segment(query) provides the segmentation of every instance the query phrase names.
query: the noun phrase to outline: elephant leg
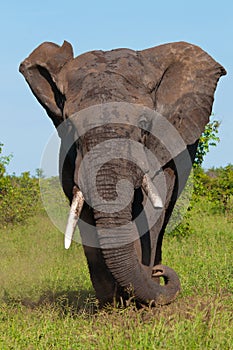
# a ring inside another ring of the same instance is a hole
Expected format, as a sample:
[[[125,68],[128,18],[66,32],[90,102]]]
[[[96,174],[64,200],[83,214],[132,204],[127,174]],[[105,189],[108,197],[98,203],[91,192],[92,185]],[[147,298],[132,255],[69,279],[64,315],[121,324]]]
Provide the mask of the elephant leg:
[[[154,266],[161,264],[162,258],[162,244],[165,231],[167,225],[169,221],[175,205],[178,195],[178,184],[176,170],[174,169],[175,167],[172,161],[171,161],[168,167],[164,169],[164,174],[166,178],[167,190],[167,194],[165,208],[166,209],[162,227],[159,234],[157,242],[155,255],[154,262]]]
[[[123,290],[116,281],[107,267],[100,248],[99,249],[99,245],[92,211],[86,203],[85,203],[80,217],[81,221],[79,224],[80,234],[82,239],[84,252],[87,260],[89,270],[92,283],[96,293],[96,296],[99,301],[100,308],[101,307],[109,303],[118,302],[122,294],[123,297]],[[83,227],[82,221],[89,224],[92,228],[91,233],[91,244],[85,244],[85,242],[88,242],[85,236],[87,233]]]
[[[140,245],[140,249],[138,249],[137,247],[139,260],[143,265],[148,266],[150,265],[151,257],[151,244],[149,228],[146,232],[142,234],[142,233],[145,229],[145,227],[148,227],[147,219],[145,214],[143,211],[143,195],[142,190],[143,189],[140,188],[136,189],[134,195],[134,199],[132,207],[132,219],[135,220],[135,221],[139,235],[139,241],[138,241],[136,246]],[[139,214],[140,216],[140,220],[138,220]]]

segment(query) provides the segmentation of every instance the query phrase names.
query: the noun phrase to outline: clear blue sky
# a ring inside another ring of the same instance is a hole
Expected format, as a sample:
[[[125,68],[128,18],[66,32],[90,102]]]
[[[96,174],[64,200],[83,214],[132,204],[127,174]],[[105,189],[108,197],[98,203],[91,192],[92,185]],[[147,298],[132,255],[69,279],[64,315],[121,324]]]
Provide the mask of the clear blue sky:
[[[220,137],[221,141],[217,148],[212,148],[203,165],[207,168],[214,166],[224,166],[233,162],[233,115],[232,111],[233,93],[233,2],[229,0],[215,1],[187,1],[175,0],[159,1],[153,0],[145,1],[119,0],[114,2],[101,0],[97,1],[75,1],[43,0],[34,2],[30,0],[12,1],[1,2],[0,9],[1,54],[1,115],[0,142],[4,143],[4,154],[14,153],[8,172],[20,173],[27,170],[34,174],[36,168],[40,167],[40,160],[45,145],[53,130],[53,126],[43,110],[30,91],[23,77],[18,71],[19,64],[36,46],[45,41],[51,41],[61,45],[64,39],[70,42],[73,46],[75,55],[95,49],[101,49],[106,50],[119,47],[126,47],[139,50],[165,43],[183,40],[200,46],[225,67],[228,72],[227,76],[222,78],[217,88],[213,110],[216,119],[221,121]]]

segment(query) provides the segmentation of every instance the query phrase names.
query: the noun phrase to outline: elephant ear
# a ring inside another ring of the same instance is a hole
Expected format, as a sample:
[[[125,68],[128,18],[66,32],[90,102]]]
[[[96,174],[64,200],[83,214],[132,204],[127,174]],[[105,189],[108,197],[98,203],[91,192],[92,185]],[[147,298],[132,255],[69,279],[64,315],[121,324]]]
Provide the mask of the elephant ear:
[[[165,118],[176,129],[187,147],[196,143],[202,134],[211,114],[214,98],[214,94],[219,78],[226,73],[225,69],[200,48],[191,44],[183,42],[167,44],[141,51],[139,53],[146,69],[146,77],[153,101],[155,110]],[[161,160],[163,166],[169,159],[169,155],[164,153],[164,159]]]
[[[58,74],[67,62],[73,59],[73,51],[72,46],[67,42],[65,40],[61,47],[53,43],[45,42],[35,49],[20,65],[19,70],[24,76],[30,87],[33,93],[42,106],[46,109],[47,113],[56,127],[62,122],[62,115],[65,97],[58,87],[57,80]]]

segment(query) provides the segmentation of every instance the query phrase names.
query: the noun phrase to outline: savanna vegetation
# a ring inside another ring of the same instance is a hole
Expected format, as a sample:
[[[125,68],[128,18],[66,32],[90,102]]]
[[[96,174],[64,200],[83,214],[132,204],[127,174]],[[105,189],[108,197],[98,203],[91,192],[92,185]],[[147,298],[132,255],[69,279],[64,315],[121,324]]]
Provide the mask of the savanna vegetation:
[[[232,260],[233,240],[233,166],[229,165],[223,168],[204,170],[201,166],[203,159],[211,144],[217,142],[217,133],[218,125],[214,124],[208,126],[200,142],[191,182],[192,197],[188,204],[187,212],[181,214],[182,222],[167,232],[164,239],[163,262],[176,270],[181,278],[182,291],[175,303],[165,306],[135,308],[134,300],[126,309],[120,305],[116,308],[110,307],[100,310],[95,298],[82,248],[75,242],[67,252],[63,247],[63,236],[59,230],[55,228],[49,219],[40,198],[39,179],[44,176],[39,169],[33,177],[27,171],[19,176],[6,174],[11,157],[2,155],[2,144],[0,150],[0,233],[1,255],[0,286],[0,349],[6,350],[11,349],[138,349],[233,349],[233,318],[232,313],[233,299]],[[53,196],[51,189],[55,179],[43,179],[47,181],[48,197]],[[184,199],[181,198],[180,209]]]

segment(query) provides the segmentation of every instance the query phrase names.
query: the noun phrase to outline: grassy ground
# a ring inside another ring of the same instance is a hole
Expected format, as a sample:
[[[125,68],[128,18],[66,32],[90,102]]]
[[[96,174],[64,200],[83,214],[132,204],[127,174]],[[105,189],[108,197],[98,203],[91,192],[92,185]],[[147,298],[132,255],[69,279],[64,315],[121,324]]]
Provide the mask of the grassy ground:
[[[136,310],[134,304],[127,308],[98,310],[82,248],[74,243],[67,252],[63,247],[63,235],[54,228],[47,218],[43,216],[31,219],[27,225],[3,229],[0,233],[1,255],[0,286],[0,349],[99,349],[172,349],[176,350],[189,349],[233,349],[233,335],[232,298],[233,286],[232,275],[233,223],[224,217],[204,213],[199,206],[193,210],[192,223],[195,233],[184,238],[166,236],[164,243],[164,251],[163,262],[178,271],[182,285],[182,292],[176,301],[168,306]]]

